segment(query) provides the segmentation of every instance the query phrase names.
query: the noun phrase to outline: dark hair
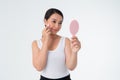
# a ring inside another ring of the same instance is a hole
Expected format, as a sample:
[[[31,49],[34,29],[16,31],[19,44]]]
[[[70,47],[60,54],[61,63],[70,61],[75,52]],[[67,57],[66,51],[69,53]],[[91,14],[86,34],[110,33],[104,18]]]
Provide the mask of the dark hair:
[[[53,8],[51,8],[47,10],[45,14],[44,19],[48,20],[52,14],[53,15],[55,13],[60,14],[58,15],[62,16],[63,19],[63,15],[61,11],[57,9]]]

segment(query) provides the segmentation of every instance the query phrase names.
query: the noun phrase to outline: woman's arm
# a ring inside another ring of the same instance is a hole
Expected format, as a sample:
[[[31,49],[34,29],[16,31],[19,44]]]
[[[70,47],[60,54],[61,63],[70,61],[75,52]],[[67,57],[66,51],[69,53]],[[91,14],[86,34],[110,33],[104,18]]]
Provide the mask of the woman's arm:
[[[32,58],[33,66],[39,71],[43,70],[46,65],[47,59],[47,55],[48,49],[46,43],[44,43],[42,47],[40,48],[42,49],[38,48],[37,41],[33,41],[32,46]]]
[[[79,40],[75,37],[73,37],[75,38],[70,41],[68,38],[66,38],[65,43],[65,47],[66,61],[66,65],[68,69],[73,70],[74,70],[77,64],[77,53],[80,48],[80,44]]]
[[[42,33],[43,37],[42,38],[42,45],[41,50],[39,47],[38,49],[37,41],[33,41],[32,46],[32,58],[33,66],[39,71],[43,70],[45,67],[47,62],[48,52],[48,47],[49,49],[48,43],[50,43],[50,36],[51,32],[50,29],[49,29],[46,27],[45,27]]]

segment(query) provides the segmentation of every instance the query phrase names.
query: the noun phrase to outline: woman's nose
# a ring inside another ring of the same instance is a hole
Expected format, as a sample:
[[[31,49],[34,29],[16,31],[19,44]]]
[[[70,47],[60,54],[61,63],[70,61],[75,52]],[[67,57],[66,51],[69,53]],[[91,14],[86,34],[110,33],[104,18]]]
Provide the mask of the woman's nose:
[[[55,25],[55,28],[58,28],[59,26],[59,24],[57,22]]]

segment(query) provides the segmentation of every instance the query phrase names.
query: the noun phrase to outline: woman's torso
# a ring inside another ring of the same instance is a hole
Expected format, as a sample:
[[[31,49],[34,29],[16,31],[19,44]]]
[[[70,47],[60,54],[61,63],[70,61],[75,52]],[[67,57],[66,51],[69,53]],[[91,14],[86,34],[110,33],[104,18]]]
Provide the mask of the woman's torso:
[[[69,72],[65,64],[65,54],[64,50],[65,46],[65,37],[61,37],[58,43],[56,48],[53,50],[49,50],[48,53],[48,58],[46,66],[42,72],[41,75],[48,78],[54,79],[63,77],[69,75]],[[40,49],[42,45],[42,41],[40,40],[36,41],[38,42],[38,46]]]

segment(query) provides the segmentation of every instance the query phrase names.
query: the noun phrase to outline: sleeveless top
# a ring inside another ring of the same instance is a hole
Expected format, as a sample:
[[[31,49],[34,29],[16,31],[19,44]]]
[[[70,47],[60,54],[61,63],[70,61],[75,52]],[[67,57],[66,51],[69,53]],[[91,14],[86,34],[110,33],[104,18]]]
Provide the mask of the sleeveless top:
[[[48,57],[46,67],[42,70],[41,75],[47,78],[55,79],[64,77],[70,74],[69,73],[69,72],[65,64],[65,51],[64,53],[65,49],[64,51],[65,45],[65,38],[63,37],[61,37],[57,46],[56,49],[48,51]],[[41,48],[42,44],[42,42],[43,41],[39,40],[37,42],[39,48]]]

